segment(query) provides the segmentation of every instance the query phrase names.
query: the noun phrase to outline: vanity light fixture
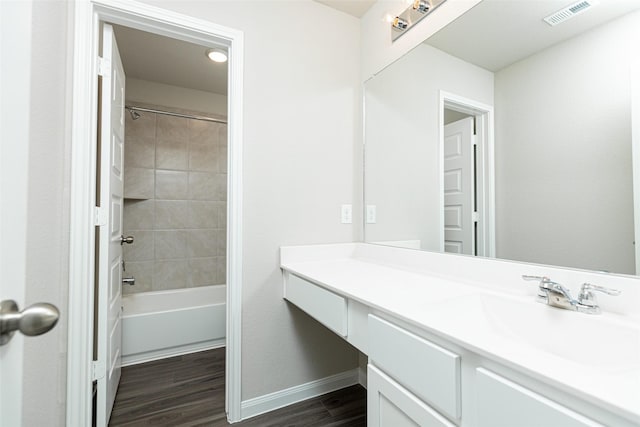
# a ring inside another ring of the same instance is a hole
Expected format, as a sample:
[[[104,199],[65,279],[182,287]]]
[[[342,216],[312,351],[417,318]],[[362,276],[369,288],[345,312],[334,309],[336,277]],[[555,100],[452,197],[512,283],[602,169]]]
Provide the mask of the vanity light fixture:
[[[430,5],[428,1],[424,0],[415,0],[413,3],[413,9],[416,10],[421,13],[427,13],[430,9]]]
[[[226,52],[223,50],[218,48],[214,48],[206,51],[206,55],[211,61],[219,63],[223,63],[227,61],[228,57]]]
[[[392,27],[397,30],[402,31],[404,31],[408,26],[408,22],[403,19],[399,17],[395,17],[392,22]]]
[[[405,10],[394,18],[391,23],[392,30],[391,35],[392,41],[396,41],[396,40],[447,0],[409,0],[409,5]]]

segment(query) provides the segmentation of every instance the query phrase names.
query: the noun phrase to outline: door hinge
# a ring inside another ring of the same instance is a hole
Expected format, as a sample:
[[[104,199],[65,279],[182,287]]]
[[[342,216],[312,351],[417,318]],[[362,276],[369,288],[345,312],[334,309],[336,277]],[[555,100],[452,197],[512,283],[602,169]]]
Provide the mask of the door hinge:
[[[477,136],[472,134],[471,139],[472,146],[476,146],[477,144]]]
[[[99,207],[94,207],[94,225],[97,226],[103,226],[107,224],[108,218],[107,209]]]
[[[110,74],[111,65],[109,60],[105,59],[101,57],[98,57],[97,66],[98,74],[99,76],[108,77]]]
[[[92,362],[92,381],[96,381],[105,377],[106,372],[105,371],[105,365],[102,361],[98,360]]]
[[[480,216],[479,217],[479,212],[473,212],[472,215],[472,221],[475,222],[479,222]]]

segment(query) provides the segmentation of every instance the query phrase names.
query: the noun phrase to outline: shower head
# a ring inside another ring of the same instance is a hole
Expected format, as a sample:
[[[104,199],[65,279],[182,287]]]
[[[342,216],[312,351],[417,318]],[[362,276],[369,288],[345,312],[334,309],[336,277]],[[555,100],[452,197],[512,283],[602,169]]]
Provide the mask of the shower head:
[[[132,109],[129,109],[129,111],[131,115],[132,120],[136,120],[142,116],[136,111]]]

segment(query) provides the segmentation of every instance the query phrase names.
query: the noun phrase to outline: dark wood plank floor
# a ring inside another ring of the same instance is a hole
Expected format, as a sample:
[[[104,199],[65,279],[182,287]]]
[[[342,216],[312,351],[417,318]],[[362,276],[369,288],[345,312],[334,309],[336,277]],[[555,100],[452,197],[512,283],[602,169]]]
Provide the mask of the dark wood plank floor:
[[[154,426],[194,426],[224,427],[232,425],[227,422],[224,410],[225,380],[224,348],[175,357],[123,368],[121,381],[109,425],[113,427]],[[366,389],[356,385],[234,424],[239,427],[366,427]]]

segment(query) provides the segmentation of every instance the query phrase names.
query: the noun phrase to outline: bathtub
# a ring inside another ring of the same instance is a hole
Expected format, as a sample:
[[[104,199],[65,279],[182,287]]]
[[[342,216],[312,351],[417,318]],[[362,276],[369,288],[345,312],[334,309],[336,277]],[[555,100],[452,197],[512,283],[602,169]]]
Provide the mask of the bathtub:
[[[123,306],[122,329],[123,340],[122,345],[122,366],[131,365],[150,361],[224,346],[226,330],[226,285],[215,285],[195,288],[150,292],[125,295],[122,299]]]

